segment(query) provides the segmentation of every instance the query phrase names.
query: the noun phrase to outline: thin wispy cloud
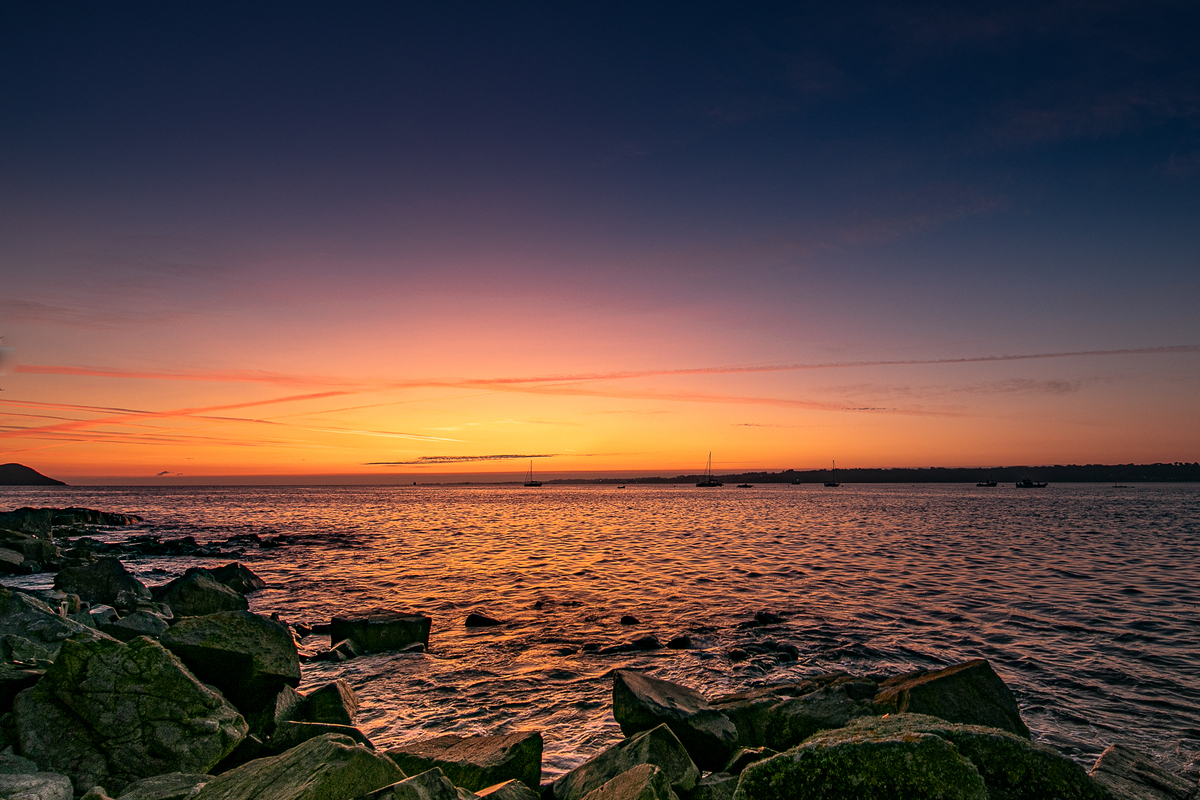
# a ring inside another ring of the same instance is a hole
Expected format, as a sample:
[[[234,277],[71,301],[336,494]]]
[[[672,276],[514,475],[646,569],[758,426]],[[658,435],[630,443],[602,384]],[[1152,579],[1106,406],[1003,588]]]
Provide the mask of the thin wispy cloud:
[[[555,454],[495,454],[493,455],[435,456],[427,456],[405,461],[390,461],[366,462],[366,466],[428,466],[446,464],[486,462],[548,458],[554,457]]]

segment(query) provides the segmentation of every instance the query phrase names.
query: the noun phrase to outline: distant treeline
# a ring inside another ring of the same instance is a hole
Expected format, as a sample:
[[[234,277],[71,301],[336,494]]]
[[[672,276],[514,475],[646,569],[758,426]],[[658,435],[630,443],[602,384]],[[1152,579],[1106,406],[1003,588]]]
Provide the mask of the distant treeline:
[[[1028,478],[1035,481],[1064,483],[1089,482],[1112,483],[1151,482],[1200,482],[1200,462],[1155,463],[1157,464],[1020,466],[963,468],[898,468],[882,469],[864,468],[838,469],[838,481],[845,483],[974,483],[993,480],[1002,483],[1011,483]],[[755,472],[719,475],[719,479],[727,483],[822,483],[831,479],[832,470],[813,470],[799,471],[790,469],[779,472]],[[649,477],[622,479],[567,479],[551,480],[546,483],[637,484],[667,484],[696,483],[703,475],[680,475],[673,477]]]

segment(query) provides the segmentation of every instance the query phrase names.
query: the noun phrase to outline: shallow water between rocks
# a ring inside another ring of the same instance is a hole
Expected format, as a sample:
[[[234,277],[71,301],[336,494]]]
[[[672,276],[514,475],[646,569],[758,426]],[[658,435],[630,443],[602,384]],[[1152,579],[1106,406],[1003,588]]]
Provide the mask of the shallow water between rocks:
[[[708,696],[839,670],[864,673],[898,672],[987,657],[1013,690],[1034,736],[1087,764],[1114,740],[1135,745],[1195,779],[1200,743],[1200,486],[1145,484],[1124,488],[1087,484],[1028,490],[942,485],[852,485],[698,489],[690,486],[398,487],[0,487],[0,511],[21,506],[81,506],[143,515],[145,524],[96,537],[113,540],[144,533],[214,542],[245,533],[289,536],[294,543],[277,549],[249,548],[238,558],[271,584],[251,597],[251,609],[291,621],[326,622],[337,613],[382,607],[423,611],[434,617],[429,654],[373,654],[341,664],[307,663],[304,686],[342,676],[356,689],[364,706],[357,723],[379,745],[436,735],[540,730],[545,738],[544,775],[552,778],[621,738],[611,714],[611,669],[636,668],[698,688]],[[583,644],[611,645],[654,634],[662,642],[690,633],[696,648],[613,655],[583,653]],[[126,564],[149,585],[159,584],[201,561],[211,567],[229,559],[129,558]],[[799,648],[799,660],[784,663],[770,651],[733,663],[726,651],[767,640]],[[506,621],[497,628],[466,629],[462,620],[475,609]],[[762,610],[783,615],[783,623],[753,628],[738,627]],[[48,586],[52,575],[5,579],[12,586]]]

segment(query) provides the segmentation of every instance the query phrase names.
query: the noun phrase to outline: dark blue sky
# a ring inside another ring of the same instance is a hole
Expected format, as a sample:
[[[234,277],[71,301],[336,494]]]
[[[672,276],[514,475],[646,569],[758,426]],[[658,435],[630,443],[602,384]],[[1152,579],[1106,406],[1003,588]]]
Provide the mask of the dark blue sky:
[[[723,364],[930,358],[1200,345],[1200,5],[1066,2],[973,8],[949,4],[564,5],[488,4],[7,4],[0,14],[0,222],[0,332],[33,363],[123,363],[292,369],[286,346],[335,360],[360,336],[421,342],[425,357],[403,366],[404,374],[546,374]],[[1194,359],[1152,372],[1170,397],[1194,370]],[[501,346],[519,330],[542,345],[514,363]],[[846,394],[908,391],[890,381],[846,384]],[[652,349],[600,345],[611,337],[656,343]],[[1076,381],[1143,381],[1099,370]],[[353,367],[377,373],[391,369],[381,355]],[[77,331],[99,325],[112,332],[98,338]],[[155,337],[145,328],[175,324]]]

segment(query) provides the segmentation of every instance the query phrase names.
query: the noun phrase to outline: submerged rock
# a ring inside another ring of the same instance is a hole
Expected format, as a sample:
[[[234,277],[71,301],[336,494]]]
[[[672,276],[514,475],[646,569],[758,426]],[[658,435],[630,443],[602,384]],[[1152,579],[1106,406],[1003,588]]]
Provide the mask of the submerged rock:
[[[421,614],[408,614],[398,611],[377,610],[337,617],[331,621],[330,634],[332,643],[351,639],[358,654],[402,649],[414,643],[419,643],[427,647],[432,618]]]
[[[886,680],[880,685],[874,703],[877,713],[913,713],[934,716],[953,722],[998,728],[1029,739],[1032,735],[1023,721],[1012,693],[986,660],[977,659],[939,670],[915,672]]]
[[[552,785],[553,800],[580,800],[590,792],[624,772],[641,764],[653,764],[663,771],[672,788],[678,792],[689,792],[697,785],[700,773],[683,745],[667,725],[663,724],[655,728],[632,737],[605,751],[557,779]]]
[[[344,737],[328,734],[310,740],[278,756],[257,759],[213,778],[194,796],[195,800],[341,800],[354,800],[403,779],[405,775],[392,761]]]
[[[737,729],[725,714],[713,708],[698,691],[631,670],[618,670],[613,673],[613,713],[624,735],[630,736],[665,723],[675,733],[698,767],[707,771],[719,770],[727,761],[737,744]]]
[[[478,612],[471,612],[465,619],[465,627],[471,628],[474,627],[492,627],[502,625],[502,621],[487,614]]]
[[[62,646],[57,659],[39,683],[17,696],[14,707],[21,752],[41,765],[70,777],[76,786],[102,785],[117,791],[136,779],[174,771],[205,772],[213,767],[247,735],[247,726],[241,715],[213,689],[199,682],[174,655],[152,639],[140,638],[126,644],[112,640],[71,639]]]
[[[1200,787],[1165,769],[1148,757],[1124,745],[1114,744],[1106,749],[1098,759],[1089,774],[1094,781],[1108,791],[1115,800],[1192,800],[1200,795]]]
[[[442,736],[406,744],[388,750],[387,754],[407,773],[413,774],[437,767],[457,786],[476,791],[510,780],[519,780],[532,790],[538,791],[541,777],[542,737],[538,732],[521,732],[513,734],[489,736]]]

